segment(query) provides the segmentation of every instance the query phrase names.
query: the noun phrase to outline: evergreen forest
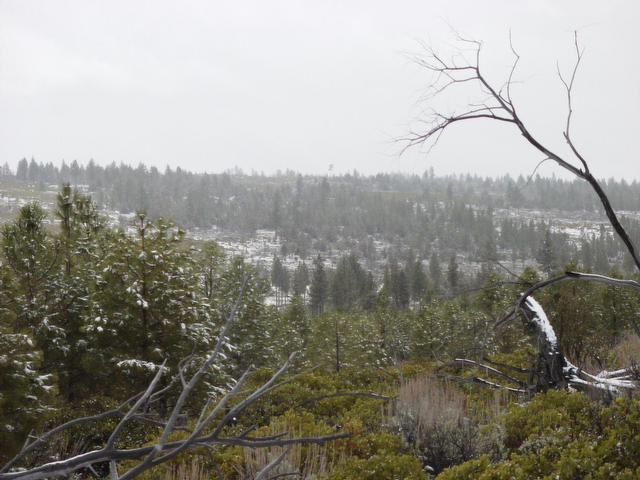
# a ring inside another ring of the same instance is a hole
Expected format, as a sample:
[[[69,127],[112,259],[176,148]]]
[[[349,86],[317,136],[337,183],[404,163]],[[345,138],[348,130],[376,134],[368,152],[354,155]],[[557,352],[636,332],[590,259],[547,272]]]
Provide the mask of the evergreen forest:
[[[454,255],[467,273],[477,273],[483,264],[501,262],[519,273],[528,265],[548,272],[576,259],[587,268],[605,272],[614,267],[624,271],[633,271],[633,263],[609,226],[600,203],[587,184],[578,179],[568,180],[535,176],[531,178],[517,177],[485,178],[469,175],[435,176],[432,169],[421,175],[383,174],[364,176],[356,172],[328,177],[304,176],[291,171],[274,176],[244,174],[240,171],[217,174],[199,174],[167,167],[162,173],[155,167],[120,165],[101,166],[92,161],[82,166],[76,161],[56,166],[22,158],[14,172],[6,165],[0,170],[7,181],[25,182],[37,191],[51,190],[66,182],[84,187],[100,208],[115,214],[111,225],[127,228],[132,215],[142,210],[151,218],[169,218],[185,229],[206,236],[213,227],[215,239],[228,235],[239,241],[251,238],[260,230],[273,231],[281,243],[278,255],[304,261],[307,266],[320,254],[326,261],[331,256],[334,268],[340,255],[351,251],[378,277],[391,257],[403,261],[412,256],[423,262],[426,268],[432,258],[445,267]],[[640,183],[610,179],[601,181],[614,208],[621,213],[621,221],[634,241],[640,240]],[[17,213],[15,208],[8,211],[8,216]]]
[[[594,195],[579,182],[538,177],[487,179],[471,176],[399,175],[311,177],[288,172],[274,177],[237,174],[209,175],[141,167],[64,164],[59,168],[23,159],[14,174],[5,166],[2,178],[42,191],[59,184],[51,209],[36,201],[22,202],[3,223],[1,235],[0,304],[0,465],[30,444],[36,446],[0,474],[4,480],[22,470],[95,451],[109,441],[122,450],[189,438],[204,416],[227,419],[212,434],[248,441],[194,446],[140,475],[153,479],[254,478],[278,458],[268,478],[351,479],[419,479],[640,478],[640,401],[631,389],[557,390],[541,384],[531,391],[539,335],[525,318],[493,328],[527,288],[564,271],[596,272],[639,280],[621,245],[606,226]],[[640,339],[635,321],[640,307],[638,292],[605,283],[557,282],[535,294],[556,334],[558,347],[576,368],[614,372],[630,365],[625,378],[639,379]],[[247,238],[260,229],[273,230],[282,245],[267,267],[226,251],[219,243],[187,234],[213,227]],[[610,180],[604,185],[633,239],[638,239],[639,184]],[[121,407],[155,380],[166,394],[141,406],[141,413],[119,431]],[[183,404],[184,376],[197,369],[219,345],[223,347]],[[252,448],[250,439],[321,438],[334,440]],[[159,420],[180,403],[179,425],[166,440]],[[560,219],[558,212],[574,212],[588,227],[571,236]],[[77,478],[106,477],[113,465],[100,463],[76,470]],[[504,212],[542,210],[546,219],[524,220]],[[40,434],[71,420],[70,427],[38,444]],[[276,376],[285,380],[243,404]],[[136,469],[136,460],[122,460],[116,470]],[[73,420],[103,412],[115,413],[76,424]],[[104,212],[118,210],[117,222]]]

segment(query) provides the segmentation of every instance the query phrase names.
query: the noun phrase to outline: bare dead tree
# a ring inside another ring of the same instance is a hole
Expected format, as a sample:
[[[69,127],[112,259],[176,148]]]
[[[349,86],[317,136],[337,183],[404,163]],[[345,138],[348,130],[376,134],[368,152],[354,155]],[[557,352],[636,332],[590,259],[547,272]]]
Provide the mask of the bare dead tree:
[[[579,46],[577,31],[574,35],[575,61],[570,76],[566,79],[557,67],[559,79],[565,90],[568,108],[565,126],[562,135],[569,148],[570,156],[566,157],[553,151],[531,133],[519,113],[512,95],[512,88],[520,57],[509,38],[510,47],[514,59],[506,79],[501,86],[493,85],[481,68],[481,42],[464,38],[457,34],[457,41],[473,49],[473,60],[469,61],[459,56],[448,60],[426,45],[426,54],[415,57],[416,63],[434,75],[434,81],[430,86],[427,101],[463,86],[474,85],[479,89],[482,98],[477,103],[470,103],[461,113],[445,114],[434,109],[424,121],[426,128],[422,131],[411,131],[403,140],[406,149],[418,145],[425,145],[432,148],[444,132],[460,122],[472,120],[488,120],[513,126],[530,145],[542,154],[542,162],[550,160],[589,184],[597,196],[611,225],[631,256],[636,266],[640,271],[640,259],[629,235],[621,223],[601,185],[591,172],[585,157],[577,148],[571,137],[571,123],[573,111],[572,97],[575,80],[585,50]],[[521,295],[512,310],[494,323],[493,328],[497,328],[514,319],[520,313],[526,325],[537,333],[537,359],[531,373],[535,384],[525,386],[512,377],[488,365],[466,359],[456,359],[455,364],[472,366],[490,375],[500,377],[519,387],[513,391],[529,392],[551,388],[600,389],[608,391],[633,390],[640,386],[639,378],[631,367],[611,372],[603,371],[597,374],[590,374],[572,364],[562,353],[552,326],[540,304],[531,296],[534,292],[549,285],[566,280],[598,282],[620,287],[640,289],[640,284],[632,280],[621,280],[605,276],[576,272],[566,272],[561,276],[549,279],[532,286]],[[476,376],[472,381],[486,386],[501,387],[497,384]],[[634,319],[629,318],[634,330],[640,337],[640,329]]]
[[[291,364],[295,354],[291,355],[276,373],[260,387],[248,392],[243,390],[251,369],[244,372],[230,391],[217,400],[211,397],[204,401],[199,415],[190,428],[179,426],[177,421],[184,416],[185,404],[197,385],[221,357],[221,352],[227,341],[227,334],[234,320],[242,296],[241,292],[227,319],[214,348],[191,377],[186,379],[187,367],[191,359],[186,359],[180,363],[173,381],[180,382],[182,388],[175,405],[163,421],[149,417],[144,408],[163,397],[172,385],[159,389],[158,383],[167,370],[164,363],[157,371],[146,390],[129,399],[115,409],[92,416],[77,418],[38,436],[29,438],[20,452],[0,469],[0,480],[34,480],[64,476],[85,468],[94,472],[97,464],[109,464],[111,480],[126,480],[134,478],[144,472],[175,457],[188,449],[203,448],[210,452],[218,447],[232,445],[253,448],[263,448],[296,444],[319,444],[332,440],[351,436],[343,433],[323,436],[286,438],[286,432],[273,436],[250,436],[253,427],[238,435],[225,436],[225,427],[229,425],[251,405],[265,395],[296,377],[279,381]],[[58,434],[76,425],[100,420],[109,417],[122,417],[102,448],[27,469],[17,468],[27,457]],[[134,421],[149,423],[162,429],[155,445],[130,448],[119,448],[116,443],[127,426]],[[282,461],[285,455],[281,455],[267,465],[255,478],[267,478],[268,473]],[[118,470],[118,463],[127,460],[140,461],[124,473]],[[188,432],[188,436],[185,440],[169,441],[171,434],[179,430]],[[239,400],[231,407],[232,400]]]

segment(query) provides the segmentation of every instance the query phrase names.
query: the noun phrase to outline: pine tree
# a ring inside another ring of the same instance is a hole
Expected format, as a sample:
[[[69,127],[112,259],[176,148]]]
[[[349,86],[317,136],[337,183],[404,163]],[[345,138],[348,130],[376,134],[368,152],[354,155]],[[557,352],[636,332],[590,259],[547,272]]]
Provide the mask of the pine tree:
[[[301,366],[306,364],[308,355],[307,349],[311,331],[310,321],[304,301],[301,296],[295,295],[292,298],[290,303],[282,313],[280,322],[276,329],[275,333],[277,347],[278,363],[284,362],[293,352],[297,352],[296,361],[296,365]]]
[[[294,272],[293,279],[293,294],[297,296],[301,296],[304,300],[306,298],[307,288],[310,282],[309,274],[309,270],[304,262],[299,262]]]
[[[55,411],[55,397],[56,391],[54,375],[45,373],[41,371],[42,352],[36,348],[34,341],[28,334],[16,332],[9,328],[7,315],[0,315],[0,444],[2,448],[0,459],[8,458],[23,446],[23,440],[32,430],[41,428],[44,423]]]
[[[319,255],[314,261],[314,271],[312,277],[310,291],[310,298],[311,310],[314,315],[319,315],[324,312],[328,298],[329,288],[327,276],[325,271],[322,257]]]
[[[580,256],[580,262],[583,268],[587,271],[591,271],[593,266],[593,253],[590,241],[585,238],[581,239]]]
[[[340,258],[331,279],[330,289],[331,297],[334,308],[345,312],[357,304],[363,307],[370,294],[370,287],[366,273],[359,263],[355,255],[351,253]]]
[[[436,291],[440,290],[441,286],[442,276],[442,271],[437,253],[433,251],[430,257],[429,264],[429,271],[431,283],[433,284]]]
[[[271,272],[271,282],[276,290],[276,305],[280,306],[286,303],[286,297],[288,293],[290,283],[289,272],[278,257],[274,255],[274,257]]]
[[[459,268],[457,262],[456,256],[454,253],[450,258],[448,265],[447,275],[447,279],[450,290],[455,295],[458,289],[460,277]]]
[[[8,177],[12,176],[12,171],[8,163],[8,162],[5,161],[0,171],[0,175],[4,177]]]
[[[26,159],[27,158],[22,158],[18,163],[16,173],[16,178],[19,180],[25,181],[27,180],[28,170],[28,163]]]
[[[65,331],[55,324],[56,312],[51,309],[51,297],[58,294],[51,281],[57,262],[58,245],[51,237],[44,226],[45,212],[37,203],[33,202],[22,207],[16,220],[4,226],[2,233],[2,249],[10,274],[3,287],[8,290],[15,301],[10,303],[15,331],[27,331],[35,341],[37,348],[43,350],[45,369],[53,368],[54,358],[68,350]]]
[[[397,274],[396,287],[396,293],[395,297],[397,306],[402,309],[407,308],[409,304],[410,297],[409,282],[406,274],[405,273],[404,269],[400,269]]]
[[[134,220],[135,236],[129,236],[123,231],[113,232],[105,237],[104,252],[99,261],[98,269],[101,273],[95,280],[90,299],[91,310],[86,327],[96,350],[86,359],[91,368],[101,372],[95,377],[121,372],[128,373],[140,386],[146,383],[150,372],[166,359],[170,368],[175,368],[179,360],[192,351],[194,345],[202,347],[212,340],[203,335],[200,327],[207,324],[210,313],[204,298],[197,295],[199,277],[193,259],[183,247],[184,232],[162,218],[152,223],[144,212],[138,212]]]
[[[200,266],[200,282],[202,293],[206,299],[210,302],[214,299],[214,294],[219,285],[226,258],[223,248],[217,243],[212,241],[208,241],[203,243],[197,255],[198,263]]]
[[[544,238],[542,243],[537,253],[536,257],[537,261],[541,264],[543,271],[548,275],[550,275],[556,267],[556,254],[553,243],[551,238],[551,234],[549,229],[547,229],[544,234]]]
[[[236,314],[236,319],[230,331],[228,344],[230,349],[229,355],[234,373],[242,372],[251,365],[273,365],[278,352],[274,352],[272,324],[276,321],[276,314],[265,306],[265,298],[270,289],[268,280],[260,276],[256,268],[247,264],[240,255],[232,258],[226,267],[222,277],[221,287],[217,293],[220,299],[217,303],[221,306],[216,313],[217,323],[221,324],[227,317],[233,304],[240,298],[239,308]]]
[[[314,363],[325,363],[338,373],[345,363],[345,357],[347,345],[348,327],[347,314],[335,311],[318,316],[314,321],[313,327],[314,349]]]
[[[52,296],[51,307],[56,313],[54,320],[55,324],[64,331],[68,350],[57,360],[60,392],[68,402],[72,402],[86,394],[84,381],[88,376],[83,365],[83,357],[86,353],[87,345],[84,330],[85,320],[89,311],[90,286],[98,274],[95,270],[95,259],[99,238],[103,223],[91,198],[71,189],[70,184],[64,184],[57,197],[57,208],[54,214],[60,219],[60,230],[58,237],[62,257],[59,267],[53,270],[50,282],[52,290],[56,293]]]
[[[426,293],[427,289],[427,277],[424,271],[421,260],[417,260],[413,265],[413,269],[411,273],[411,287],[412,285],[411,297],[414,302],[419,302],[423,298]]]

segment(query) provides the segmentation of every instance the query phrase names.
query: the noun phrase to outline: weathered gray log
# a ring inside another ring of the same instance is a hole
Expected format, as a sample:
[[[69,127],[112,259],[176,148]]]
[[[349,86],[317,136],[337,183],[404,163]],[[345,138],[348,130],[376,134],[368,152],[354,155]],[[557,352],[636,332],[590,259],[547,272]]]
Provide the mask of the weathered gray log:
[[[537,350],[538,356],[533,371],[536,383],[535,384],[537,391],[544,391],[553,388],[563,389],[567,388],[569,382],[565,372],[567,365],[566,359],[560,350],[555,333],[544,311],[538,302],[532,297],[527,297],[521,304],[520,308],[523,312],[526,319],[525,325],[536,332],[537,336]]]

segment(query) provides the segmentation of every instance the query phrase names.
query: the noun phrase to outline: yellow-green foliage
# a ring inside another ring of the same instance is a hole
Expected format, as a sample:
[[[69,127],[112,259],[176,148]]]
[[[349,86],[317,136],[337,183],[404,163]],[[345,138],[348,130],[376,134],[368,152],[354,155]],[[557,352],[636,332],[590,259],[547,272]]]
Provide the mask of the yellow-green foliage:
[[[563,439],[570,439],[593,426],[593,423],[599,409],[597,404],[593,402],[585,395],[577,393],[573,394],[557,391],[550,391],[546,394],[541,394],[534,397],[531,402],[524,407],[512,406],[505,418],[507,433],[505,440],[506,447],[513,449],[521,448],[526,441],[531,441],[545,437],[552,437],[558,440]]]
[[[412,362],[408,361],[402,363],[401,368],[404,379],[407,380],[414,379],[420,376],[428,374],[433,373],[435,369],[435,362],[428,363],[422,362]]]
[[[398,478],[425,478],[417,475],[422,469],[420,462],[416,459],[404,454],[402,442],[398,436],[381,431],[374,433],[365,433],[361,420],[352,415],[350,420],[340,425],[340,432],[349,433],[351,437],[337,440],[323,446],[305,445],[290,448],[280,469],[284,471],[297,471],[303,473],[304,477],[352,479],[367,478],[375,479]],[[285,431],[291,436],[309,437],[336,433],[336,429],[317,419],[310,412],[300,413],[290,410],[280,417],[273,419],[269,426],[259,429],[255,435],[271,435]],[[258,450],[245,449],[243,462],[235,465],[235,469],[241,474],[241,478],[250,478],[283,450],[277,447],[272,449]],[[366,470],[375,470],[378,476],[362,476]],[[377,471],[375,469],[376,461],[380,463]],[[390,476],[384,476],[385,472],[394,474]]]
[[[365,420],[365,425],[377,419],[381,419],[381,401],[349,396],[319,399],[319,397],[340,392],[352,392],[356,391],[389,394],[394,387],[394,370],[385,371],[369,368],[360,369],[346,369],[338,374],[319,369],[312,372],[300,375],[290,382],[273,391],[259,402],[248,408],[238,420],[238,428],[243,429],[253,425],[262,426],[268,418],[282,415],[293,406],[300,411],[311,411],[318,417],[333,424],[340,423],[346,418],[350,418],[354,415]],[[248,389],[254,388],[268,380],[273,373],[271,369],[262,368],[256,371],[250,378],[247,385]],[[352,407],[359,411],[350,413],[345,417]]]
[[[318,370],[300,375],[290,382],[271,392],[240,415],[236,424],[225,429],[222,436],[236,435],[253,425],[259,427],[249,434],[253,437],[269,436],[286,432],[285,438],[310,437],[346,433],[352,436],[321,445],[309,444],[290,446],[282,463],[274,473],[301,472],[305,478],[325,479],[394,478],[420,479],[425,478],[420,460],[408,454],[401,437],[385,430],[384,423],[386,402],[373,398],[350,396],[317,398],[337,392],[358,391],[392,394],[394,370],[364,369],[346,370],[339,374]],[[284,451],[281,447],[254,449],[235,447],[221,447],[214,452],[215,467],[202,449],[185,452],[171,461],[144,474],[142,478],[152,479],[159,478],[175,479],[185,475],[205,478],[216,477],[216,468],[229,480],[252,478],[266,465]],[[268,369],[259,369],[248,379],[247,388],[252,389],[268,380],[274,372]],[[185,438],[186,432],[176,432],[170,439],[175,440]],[[131,468],[136,462],[121,465],[122,469]],[[376,470],[376,476],[366,476],[366,471]],[[198,459],[198,469],[193,466],[194,456]],[[152,444],[157,434],[148,439]],[[240,397],[232,402],[242,401]]]
[[[624,368],[630,365],[636,365],[640,364],[640,338],[632,330],[624,334],[621,339],[613,349],[609,351],[605,360],[613,369]]]
[[[418,459],[410,455],[402,454],[382,450],[375,454],[366,458],[353,457],[346,460],[337,466],[335,470],[327,477],[331,480],[422,480],[427,478]]]
[[[509,353],[498,353],[490,356],[490,360],[503,365],[508,365],[523,370],[529,369],[536,354],[536,353],[530,344]],[[499,367],[495,367],[502,370],[510,376],[524,382],[529,381],[528,373],[521,373],[511,369],[502,369]]]
[[[526,406],[513,405],[505,418],[507,432],[505,441],[510,451],[509,459],[493,465],[485,457],[445,470],[437,480],[490,480],[505,479],[515,480],[541,478],[575,480],[602,480],[614,478],[640,478],[640,399],[617,398],[610,406],[605,407],[592,401],[584,394],[553,391],[538,395]]]

